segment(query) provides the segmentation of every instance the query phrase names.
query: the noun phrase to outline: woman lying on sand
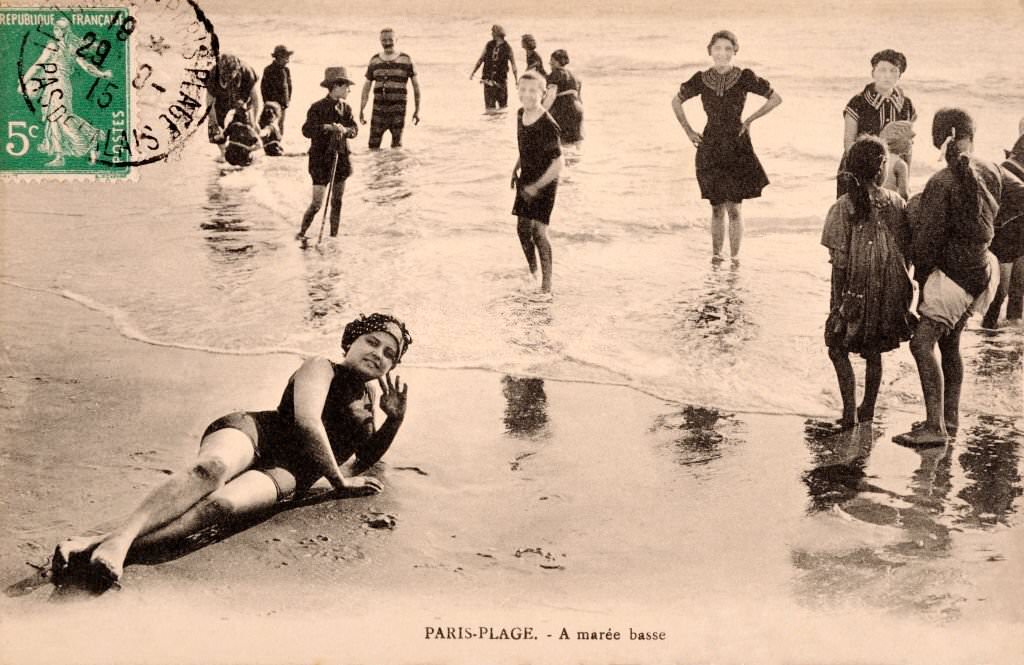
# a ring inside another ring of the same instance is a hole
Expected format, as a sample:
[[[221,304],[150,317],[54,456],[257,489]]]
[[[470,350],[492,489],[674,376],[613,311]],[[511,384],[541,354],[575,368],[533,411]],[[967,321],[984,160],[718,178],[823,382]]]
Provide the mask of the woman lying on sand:
[[[390,370],[399,363],[412,340],[402,321],[380,313],[354,320],[345,327],[340,346],[346,354],[340,364],[319,356],[306,360],[290,378],[276,411],[234,412],[211,423],[202,436],[196,461],[152,491],[120,526],[105,534],[68,539],[57,546],[51,563],[54,584],[76,583],[106,589],[121,578],[126,557],[133,546],[185,536],[205,527],[260,511],[307,489],[322,476],[342,495],[378,493],[383,487],[377,478],[361,476],[387,452],[405,416],[408,389],[397,376],[392,380]],[[381,428],[375,431],[372,400],[367,384],[376,379],[381,391],[379,406],[387,418]]]

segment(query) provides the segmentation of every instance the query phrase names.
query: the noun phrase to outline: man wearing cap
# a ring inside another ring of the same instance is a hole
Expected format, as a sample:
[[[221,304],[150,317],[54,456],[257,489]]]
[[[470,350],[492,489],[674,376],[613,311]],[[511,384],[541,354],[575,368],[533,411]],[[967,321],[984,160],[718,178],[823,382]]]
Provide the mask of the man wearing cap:
[[[484,96],[485,110],[506,108],[508,95],[507,82],[507,73],[510,65],[516,82],[518,82],[518,75],[513,52],[511,47],[505,39],[505,32],[502,26],[496,24],[492,26],[492,39],[487,43],[470,76],[470,81],[482,64],[483,68],[481,81],[484,86]]]
[[[406,53],[396,52],[394,30],[385,27],[380,34],[381,51],[371,58],[365,75],[366,81],[362,89],[360,113],[360,122],[366,123],[364,112],[372,85],[374,97],[369,140],[370,149],[379,149],[385,131],[391,131],[391,148],[400,147],[406,110],[407,94],[407,82],[411,82],[414,95],[414,111],[412,117],[414,125],[419,123],[420,91],[415,70],[411,59]]]
[[[283,136],[286,111],[292,94],[292,83],[290,71],[287,65],[293,52],[283,45],[277,45],[272,52],[273,61],[264,69],[261,81],[261,91],[264,102],[275,102],[280,105],[279,128],[281,135]]]
[[[303,217],[300,231],[296,237],[302,239],[323,204],[327,189],[331,190],[330,210],[331,228],[330,235],[334,238],[338,234],[345,180],[351,173],[347,139],[357,136],[358,126],[354,119],[351,107],[345,101],[354,82],[347,75],[345,67],[327,67],[321,86],[328,90],[327,96],[311,104],[301,133],[311,141],[308,157],[308,169],[313,181],[312,200]]]

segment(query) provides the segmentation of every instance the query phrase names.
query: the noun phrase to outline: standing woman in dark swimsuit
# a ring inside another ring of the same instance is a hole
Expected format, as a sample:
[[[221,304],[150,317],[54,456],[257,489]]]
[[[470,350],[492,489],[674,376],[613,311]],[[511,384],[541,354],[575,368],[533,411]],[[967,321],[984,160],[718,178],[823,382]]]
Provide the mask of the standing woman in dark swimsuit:
[[[570,60],[566,50],[558,49],[551,54],[549,63],[552,70],[547,79],[547,87],[543,100],[543,105],[560,128],[560,139],[563,144],[579,143],[584,137],[582,128],[583,116],[583,107],[581,95],[582,84],[567,67]]]
[[[749,130],[753,121],[767,114],[781,103],[782,99],[766,80],[759,77],[750,69],[742,69],[731,64],[734,56],[738,51],[738,40],[732,32],[722,30],[713,35],[707,48],[714,61],[712,68],[695,74],[680,86],[679,93],[672,99],[672,107],[690,142],[697,148],[696,171],[702,197],[709,200],[712,207],[712,222],[713,262],[721,261],[725,230],[725,214],[729,215],[729,237],[732,260],[737,263],[743,231],[741,208],[743,199],[757,198],[769,181],[752,147]],[[707,124],[702,134],[692,128],[683,109],[683,102],[699,95],[707,117]],[[745,119],[741,120],[747,92],[766,97],[766,103]]]
[[[319,356],[305,360],[289,380],[276,411],[235,412],[212,422],[202,437],[196,461],[152,491],[122,524],[106,534],[69,539],[56,546],[52,566],[54,582],[105,588],[119,581],[130,547],[185,536],[209,525],[221,523],[267,508],[308,488],[323,476],[340,495],[378,493],[383,487],[378,479],[361,475],[380,459],[391,445],[405,415],[408,387],[389,374],[413,340],[403,324],[389,315],[373,314],[348,323],[340,343],[346,355],[340,364]],[[375,430],[372,401],[367,384],[376,379],[380,388],[379,408],[387,416],[380,430]]]
[[[870,61],[872,68],[872,82],[866,85],[863,91],[851,98],[843,112],[844,122],[843,150],[845,154],[838,170],[843,171],[846,153],[861,134],[879,136],[884,127],[894,121],[906,121],[913,123],[917,118],[917,113],[910,99],[897,84],[907,67],[907,60],[903,53],[891,49],[887,49],[874,54]],[[908,145],[906,151],[895,153],[910,167],[913,146]],[[837,198],[846,193],[847,178],[838,178],[837,183]]]

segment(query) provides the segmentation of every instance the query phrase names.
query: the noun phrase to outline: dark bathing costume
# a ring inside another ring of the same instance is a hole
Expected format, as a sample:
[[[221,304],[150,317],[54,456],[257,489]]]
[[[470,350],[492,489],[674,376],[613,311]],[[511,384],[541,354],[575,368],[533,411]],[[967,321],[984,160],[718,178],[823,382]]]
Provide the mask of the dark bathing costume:
[[[261,92],[264,102],[272,101],[277,103],[281,106],[280,119],[280,126],[283,133],[285,115],[292,95],[292,83],[290,71],[287,65],[281,66],[275,60],[264,69],[261,81]]]
[[[563,67],[554,70],[547,76],[547,86],[556,85],[556,97],[549,111],[559,128],[560,132],[560,137],[563,143],[575,143],[583,140],[582,129],[582,113],[578,110],[576,102],[582,85],[569,70]],[[576,91],[574,95],[570,93]]]
[[[540,55],[534,50],[528,52],[526,60],[527,66],[527,71],[534,70],[538,72],[547,80],[548,74],[544,68],[544,63]]]
[[[758,197],[769,181],[753,149],[749,131],[739,135],[741,116],[748,92],[770,99],[774,91],[768,81],[757,76],[752,70],[735,67],[721,75],[712,68],[695,74],[680,86],[678,97],[682,102],[699,95],[707,117],[707,123],[703,131],[703,140],[696,152],[696,174],[702,197],[714,205],[730,202],[738,203],[745,199]]]
[[[548,224],[555,200],[558,183],[557,179],[545,186],[534,199],[528,202],[520,196],[521,187],[525,184],[530,184],[538,180],[554,160],[561,156],[558,126],[549,113],[545,112],[532,125],[523,125],[523,109],[519,109],[517,117],[517,135],[520,158],[520,172],[513,212],[516,216],[538,221]]]
[[[304,451],[294,417],[294,374],[289,380],[276,410],[235,412],[217,419],[206,428],[203,439],[214,432],[228,428],[236,429],[246,434],[252,441],[256,458],[251,468],[263,471],[277,467],[284,468],[295,477],[297,488],[304,489],[316,481],[322,474],[308,458],[308,454]],[[371,397],[362,378],[351,370],[332,362],[334,374],[325,402],[321,418],[327,432],[333,454],[340,465],[355,453],[358,457],[358,449],[375,432]],[[272,473],[267,473],[277,486],[279,500],[291,493],[291,487],[283,487],[279,479]]]
[[[483,65],[482,80],[487,81],[493,81],[494,85],[484,85],[485,107],[490,108],[505,108],[507,104],[507,80],[509,64],[513,56],[512,49],[509,43],[503,39],[500,43],[492,38],[485,46],[485,57]]]
[[[879,136],[884,127],[893,121],[916,121],[917,114],[912,101],[896,86],[888,97],[883,97],[875,91],[874,82],[866,86],[862,92],[851,98],[843,112],[844,117],[849,117],[855,120],[857,125],[856,136],[863,134]],[[841,178],[837,180],[837,198],[846,193],[846,179]],[[912,153],[908,152],[899,155],[909,166]],[[845,170],[845,154],[838,170]]]
[[[332,166],[336,147],[338,158],[334,181],[340,182],[346,179],[352,171],[346,138],[327,130],[324,126],[339,123],[347,128],[357,127],[350,106],[342,100],[335,100],[328,95],[311,105],[307,113],[307,118],[302,128],[302,135],[312,140],[308,157],[308,170],[315,186],[325,186],[330,182]]]

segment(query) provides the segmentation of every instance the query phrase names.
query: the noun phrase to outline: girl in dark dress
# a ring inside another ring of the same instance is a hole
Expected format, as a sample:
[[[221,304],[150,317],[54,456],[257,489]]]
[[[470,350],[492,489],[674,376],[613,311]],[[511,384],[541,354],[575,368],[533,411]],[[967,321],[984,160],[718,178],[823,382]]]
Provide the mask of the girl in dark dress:
[[[874,54],[871,59],[872,73],[872,83],[866,85],[863,91],[851,98],[844,110],[844,157],[857,138],[863,134],[879,136],[883,128],[894,121],[906,121],[912,123],[918,118],[912,102],[896,84],[907,69],[907,60],[903,53],[889,49]],[[911,161],[912,143],[896,153],[909,167]],[[837,197],[846,192],[846,179],[838,178],[837,183]],[[840,171],[844,170],[844,164],[841,160]]]
[[[518,111],[517,130],[519,157],[512,172],[511,187],[517,191],[512,213],[518,217],[517,231],[531,274],[535,276],[537,271],[537,256],[539,253],[542,276],[541,292],[550,293],[552,281],[552,249],[546,232],[555,200],[559,175],[563,166],[558,125],[540,104],[544,89],[544,80],[537,72],[528,71],[519,80],[518,91],[523,107]]]
[[[872,420],[882,376],[882,353],[896,349],[901,343],[910,339],[916,319],[910,308],[915,293],[905,257],[910,240],[905,201],[900,195],[883,187],[889,154],[884,143],[876,137],[861,137],[850,149],[843,178],[848,180],[848,192],[832,205],[826,218],[821,243],[829,249],[832,266],[832,290],[830,311],[825,328],[825,341],[836,372],[843,404],[842,428]],[[856,383],[849,357],[850,352],[860,354],[866,361],[863,401],[858,409],[855,402]]]
[[[753,149],[749,133],[751,123],[773,110],[783,101],[769,83],[749,69],[741,69],[730,64],[738,49],[737,37],[729,31],[719,31],[712,36],[707,50],[715,62],[712,68],[696,74],[680,86],[679,93],[673,98],[672,106],[678,120],[693,145],[697,148],[696,171],[702,197],[710,201],[712,209],[713,262],[722,260],[726,212],[729,217],[729,236],[732,260],[737,262],[743,230],[741,207],[743,199],[760,197],[762,188],[770,183]],[[683,102],[699,95],[708,119],[702,134],[692,128],[682,107]],[[757,94],[768,99],[764,105],[745,119],[741,120],[747,93]]]
[[[567,67],[570,58],[564,48],[553,52],[550,59],[551,72],[547,79],[547,88],[543,102],[544,108],[548,110],[560,129],[560,137],[563,144],[577,143],[583,139],[582,123],[583,119],[583,108],[581,96],[581,84]]]
[[[174,474],[150,492],[133,513],[106,534],[68,539],[57,546],[52,561],[53,581],[59,585],[71,584],[104,590],[121,578],[127,555],[133,546],[149,546],[188,535],[206,527],[242,519],[307,490],[322,477],[341,496],[378,493],[383,488],[379,479],[363,475],[388,451],[402,423],[406,408],[408,386],[390,374],[413,340],[402,322],[392,316],[379,313],[353,320],[345,327],[340,344],[345,356],[339,364],[321,356],[306,359],[289,379],[276,411],[234,412],[213,422],[203,434],[196,459],[182,472]],[[386,417],[379,429],[375,425],[373,400],[367,388],[374,382],[379,386],[379,408]]]

